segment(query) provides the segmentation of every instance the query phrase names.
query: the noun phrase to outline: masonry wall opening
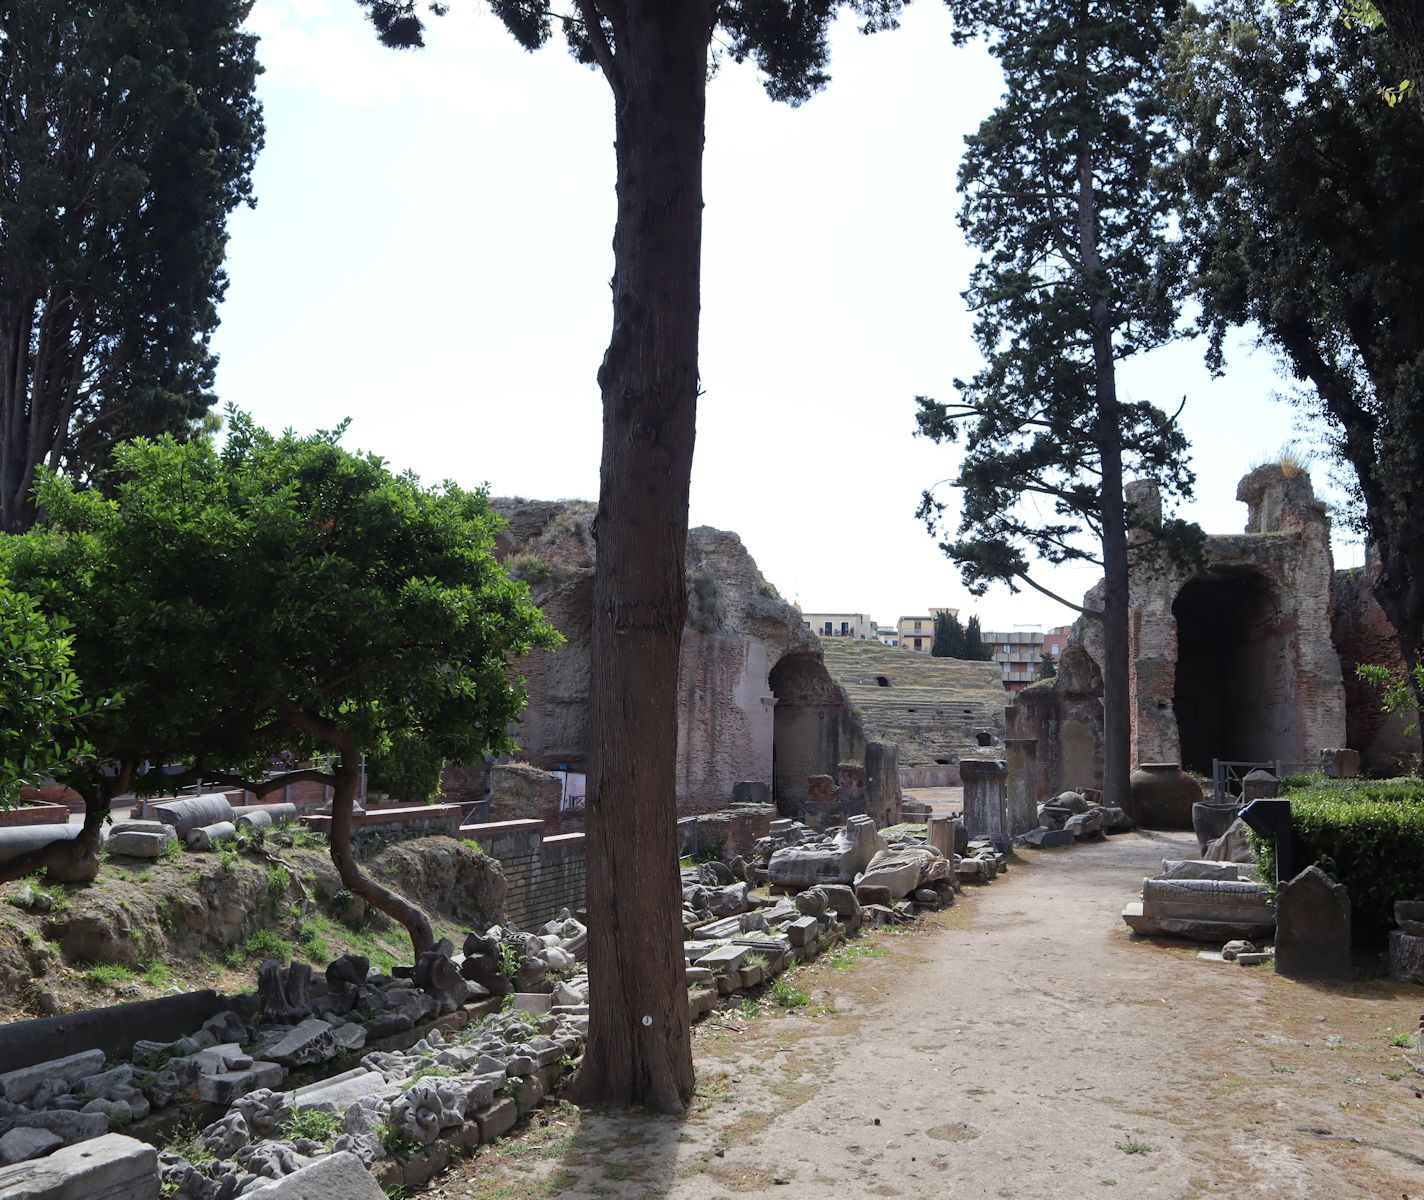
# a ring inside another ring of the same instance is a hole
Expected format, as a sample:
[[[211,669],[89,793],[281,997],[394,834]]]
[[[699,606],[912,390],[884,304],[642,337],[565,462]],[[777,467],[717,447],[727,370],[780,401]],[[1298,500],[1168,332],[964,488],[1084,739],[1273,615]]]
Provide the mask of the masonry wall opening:
[[[1248,761],[1296,761],[1300,753],[1291,695],[1290,660],[1281,614],[1267,579],[1256,571],[1244,570],[1196,577],[1183,586],[1172,606],[1177,626],[1177,656],[1174,701],[1182,763],[1188,769],[1209,775],[1213,759]]]
[[[857,737],[845,708],[844,696],[817,656],[794,653],[781,659],[769,673],[769,686],[776,699],[773,715],[773,797],[781,814],[798,819],[804,814],[807,795],[807,776],[818,774],[835,775],[839,761],[864,761],[864,742]]]

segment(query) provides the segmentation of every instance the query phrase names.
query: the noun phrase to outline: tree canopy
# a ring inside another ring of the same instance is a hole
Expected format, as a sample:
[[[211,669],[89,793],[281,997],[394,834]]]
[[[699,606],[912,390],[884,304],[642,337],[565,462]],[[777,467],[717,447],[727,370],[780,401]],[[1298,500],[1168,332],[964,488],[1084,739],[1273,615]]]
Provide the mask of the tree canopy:
[[[432,941],[425,916],[368,880],[341,858],[362,755],[376,780],[397,771],[410,789],[432,794],[443,759],[471,760],[516,749],[507,729],[525,701],[511,658],[558,641],[520,584],[493,559],[494,534],[503,526],[482,491],[423,487],[414,476],[393,474],[376,455],[351,453],[338,445],[342,431],[274,436],[234,412],[224,446],[164,438],[123,443],[116,449],[111,497],[78,489],[71,480],[48,475],[40,486],[47,524],[9,542],[12,577],[74,626],[74,662],[88,689],[123,692],[123,703],[96,716],[88,730],[99,758],[59,772],[102,819],[109,797],[127,787],[157,791],[175,782],[159,765],[183,764],[189,777],[271,790],[271,763],[335,754],[332,852],[347,887],[408,924],[418,952]]]
[[[964,630],[955,613],[941,612],[936,615],[933,641],[930,654],[935,657],[964,658],[965,636]]]
[[[73,651],[72,638],[63,619],[46,615],[33,597],[11,590],[0,576],[0,710],[0,808],[9,807],[24,786],[33,785],[79,760],[91,750],[79,732],[87,709],[78,677],[70,667]]]
[[[213,403],[214,357],[208,349],[225,283],[226,215],[251,196],[250,172],[264,132],[255,90],[257,37],[240,29],[253,0],[118,0],[102,4],[15,0],[0,7],[0,531],[21,532],[34,520],[33,482],[42,465],[86,482],[102,472],[113,444],[128,436],[190,431]]]
[[[1349,469],[1343,481],[1352,493],[1352,519],[1377,548],[1382,567],[1373,590],[1398,635],[1406,664],[1418,664],[1424,632],[1424,538],[1418,516],[1424,505],[1424,315],[1417,298],[1424,293],[1424,128],[1414,111],[1381,103],[1371,82],[1403,70],[1389,39],[1343,22],[1327,0],[1300,0],[1280,8],[1233,0],[1221,0],[1208,9],[1186,6],[1172,38],[1168,93],[1182,148],[1171,175],[1179,190],[1182,249],[1191,266],[1190,291],[1202,304],[1201,327],[1209,336],[1209,365],[1222,370],[1224,337],[1230,328],[1255,325],[1305,388],[1297,398],[1325,421],[1334,452]]]
[[[1043,0],[947,0],[956,20],[955,42],[984,37],[1003,68],[1007,88],[999,106],[968,140],[959,175],[961,229],[982,255],[965,296],[975,316],[974,335],[986,363],[970,380],[955,380],[957,402],[919,397],[918,431],[940,442],[964,441],[965,451],[954,483],[961,501],[957,535],[945,531],[946,504],[927,490],[918,510],[975,595],[995,582],[1047,591],[1030,577],[1031,560],[1100,562],[1104,569],[1105,711],[1105,787],[1114,803],[1126,803],[1128,739],[1128,527],[1148,528],[1154,542],[1166,532],[1155,519],[1124,505],[1123,470],[1154,480],[1169,497],[1190,492],[1183,433],[1163,410],[1146,401],[1123,401],[1116,392],[1115,363],[1174,337],[1177,306],[1159,268],[1169,212],[1152,179],[1171,149],[1160,91],[1158,49],[1175,5],[1168,1],[1126,6],[1093,0],[1066,6]]]

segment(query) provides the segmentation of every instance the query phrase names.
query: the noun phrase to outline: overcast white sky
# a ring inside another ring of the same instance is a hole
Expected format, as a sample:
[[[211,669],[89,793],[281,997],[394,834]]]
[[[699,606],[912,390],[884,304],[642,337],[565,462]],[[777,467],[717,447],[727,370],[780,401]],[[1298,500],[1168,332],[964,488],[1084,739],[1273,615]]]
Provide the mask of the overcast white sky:
[[[455,0],[424,51],[399,54],[379,47],[354,0],[258,0],[249,25],[260,35],[268,142],[256,168],[257,209],[234,215],[228,261],[231,284],[217,337],[219,394],[270,427],[309,430],[353,418],[347,445],[382,453],[395,467],[508,495],[596,498],[601,414],[595,374],[609,331],[614,162],[611,100],[603,78],[571,61],[559,42],[529,56],[476,0]],[[690,520],[737,531],[769,579],[809,611],[864,611],[883,623],[942,604],[978,610],[985,628],[1067,622],[1074,614],[1038,595],[997,589],[975,601],[913,515],[921,489],[954,473],[952,452],[912,437],[915,394],[950,396],[953,376],[970,374],[978,363],[962,293],[974,258],[955,226],[954,178],[963,138],[993,109],[1002,81],[985,51],[953,48],[945,6],[919,0],[896,32],[863,39],[848,21],[836,28],[830,89],[797,110],[770,102],[751,68],[725,65],[708,90],[700,410]],[[1212,532],[1239,532],[1246,512],[1233,498],[1238,477],[1297,435],[1270,356],[1241,347],[1222,381],[1208,378],[1197,346],[1183,342],[1125,368],[1124,393],[1174,406],[1184,396],[1199,498],[1183,511]],[[1079,599],[1097,572],[1042,572],[1054,589]],[[1360,549],[1337,542],[1337,565],[1358,565]]]

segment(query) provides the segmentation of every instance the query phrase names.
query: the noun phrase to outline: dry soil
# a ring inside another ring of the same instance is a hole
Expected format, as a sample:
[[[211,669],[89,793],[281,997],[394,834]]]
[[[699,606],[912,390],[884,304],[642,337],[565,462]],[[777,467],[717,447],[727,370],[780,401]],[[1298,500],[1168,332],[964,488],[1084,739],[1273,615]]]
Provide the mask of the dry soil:
[[[1285,981],[1270,970],[1201,961],[1194,945],[1131,938],[1118,914],[1162,858],[1190,854],[1190,835],[1139,833],[1065,850],[1023,853],[1006,875],[905,934],[878,934],[786,977],[813,996],[816,1008],[785,1011],[765,1000],[752,1015],[736,1009],[713,1014],[694,1033],[700,1089],[693,1110],[682,1119],[547,1106],[525,1132],[458,1165],[434,1183],[429,1194],[449,1200],[514,1200],[521,1197],[869,1197],[1267,1197],[1278,1200],[1354,1197],[1424,1200],[1424,1083],[1393,1039],[1416,1028],[1424,990],[1379,980],[1340,986]]]

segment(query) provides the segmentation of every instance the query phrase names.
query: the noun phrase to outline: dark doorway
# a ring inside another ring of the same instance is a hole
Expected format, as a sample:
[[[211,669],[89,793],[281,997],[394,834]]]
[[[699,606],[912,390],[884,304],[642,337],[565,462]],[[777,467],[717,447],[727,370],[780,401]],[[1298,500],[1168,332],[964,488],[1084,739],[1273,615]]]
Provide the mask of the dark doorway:
[[[798,819],[803,816],[807,797],[807,776],[815,774],[835,775],[838,761],[864,758],[864,742],[856,738],[845,708],[844,697],[818,657],[794,653],[782,658],[770,671],[769,686],[776,699],[773,715],[773,790],[775,802],[782,815]]]
[[[1177,628],[1177,656],[1174,701],[1183,767],[1209,775],[1213,759],[1245,761],[1291,760],[1296,757],[1294,711],[1290,701],[1289,659],[1280,613],[1267,580],[1255,570],[1217,572],[1193,579],[1183,586],[1172,606]]]

